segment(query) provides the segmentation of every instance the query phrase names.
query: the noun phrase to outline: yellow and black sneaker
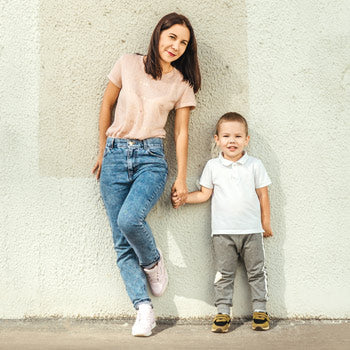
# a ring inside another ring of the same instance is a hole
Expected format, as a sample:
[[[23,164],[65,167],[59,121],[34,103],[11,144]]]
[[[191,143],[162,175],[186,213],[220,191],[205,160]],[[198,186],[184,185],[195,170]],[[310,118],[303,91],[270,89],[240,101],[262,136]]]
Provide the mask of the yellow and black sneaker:
[[[231,320],[229,315],[220,313],[216,315],[213,321],[211,331],[213,332],[220,333],[224,333],[228,332]]]
[[[269,329],[270,321],[269,315],[265,312],[254,312],[253,315],[252,329],[255,330],[260,331],[264,331]]]

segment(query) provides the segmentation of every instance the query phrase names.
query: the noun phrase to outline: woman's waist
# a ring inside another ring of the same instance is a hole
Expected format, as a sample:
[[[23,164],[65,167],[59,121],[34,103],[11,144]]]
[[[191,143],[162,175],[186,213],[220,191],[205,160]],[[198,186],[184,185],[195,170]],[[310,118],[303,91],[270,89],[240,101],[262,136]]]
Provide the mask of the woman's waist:
[[[163,148],[163,138],[157,137],[153,137],[144,139],[124,138],[114,137],[108,136],[107,139],[106,145],[111,148],[115,147],[124,148],[143,148],[147,149],[151,147],[153,148],[156,147]]]

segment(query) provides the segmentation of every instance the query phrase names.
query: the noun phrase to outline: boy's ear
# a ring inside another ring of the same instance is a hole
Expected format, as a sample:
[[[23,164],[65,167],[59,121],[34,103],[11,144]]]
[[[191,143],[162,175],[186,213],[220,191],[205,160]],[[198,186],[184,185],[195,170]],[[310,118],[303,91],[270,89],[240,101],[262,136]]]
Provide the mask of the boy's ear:
[[[218,137],[219,136],[215,134],[214,137],[215,142],[217,143],[219,139]]]
[[[248,135],[247,134],[246,141],[246,147],[248,145],[250,140],[250,136]]]

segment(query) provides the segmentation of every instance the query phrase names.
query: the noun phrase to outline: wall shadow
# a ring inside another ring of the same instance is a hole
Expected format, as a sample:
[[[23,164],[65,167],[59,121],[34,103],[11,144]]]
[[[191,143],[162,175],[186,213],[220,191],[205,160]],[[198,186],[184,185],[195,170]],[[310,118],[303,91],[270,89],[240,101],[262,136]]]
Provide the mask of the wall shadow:
[[[286,236],[286,222],[285,215],[286,197],[284,193],[281,181],[280,162],[277,155],[269,144],[265,137],[255,128],[250,128],[251,141],[248,147],[247,152],[256,157],[261,159],[273,183],[269,186],[269,190],[271,205],[271,223],[274,236],[264,240],[267,272],[268,279],[269,300],[268,305],[271,315],[282,319],[287,316],[287,309],[285,303],[285,291],[286,287],[285,276],[285,269],[284,244]]]
[[[175,317],[184,312],[176,306],[175,300],[183,298],[192,299],[207,304],[206,309],[211,313],[214,298],[213,283],[215,272],[210,234],[210,203],[182,207],[177,210],[173,210],[170,203],[170,190],[176,175],[175,145],[173,139],[174,113],[170,113],[166,128],[167,136],[165,143],[165,151],[169,166],[169,177],[166,189],[157,207],[154,217],[164,216],[164,222],[154,231],[157,239],[166,256],[169,273],[172,282],[166,294],[165,301],[154,301],[161,310],[166,309],[164,315],[170,314]],[[248,61],[246,51],[241,52],[240,61],[237,65],[229,62],[208,42],[198,42],[199,47],[204,46],[202,66],[203,86],[198,96],[198,106],[191,114],[188,171],[188,184],[190,192],[195,190],[201,173],[206,161],[212,157],[212,140],[215,124],[220,115],[228,111],[237,111],[247,116],[248,122],[255,117],[249,115],[249,98]],[[285,288],[283,244],[285,240],[286,229],[284,209],[285,199],[281,184],[279,159],[262,134],[250,127],[251,144],[247,151],[262,160],[273,182],[270,189],[272,218],[272,226],[276,236],[264,240],[265,248],[269,295],[268,309],[272,316],[285,317],[287,313],[284,300]],[[235,281],[233,317],[249,317],[251,313],[250,291],[244,266],[240,263]],[[174,246],[181,251],[182,264],[174,264],[169,257],[172,253],[170,243],[162,236],[168,232],[174,241]],[[175,301],[169,306],[169,300]]]
[[[169,167],[169,176],[167,185],[164,193],[156,207],[150,214],[150,223],[154,231],[157,241],[167,258],[167,265],[171,281],[164,299],[154,300],[157,309],[162,310],[164,316],[171,315],[175,318],[180,315],[186,314],[186,310],[176,307],[180,303],[176,300],[194,299],[199,308],[203,307],[209,316],[215,311],[213,304],[214,297],[213,284],[215,272],[210,231],[210,202],[198,205],[187,205],[177,210],[172,209],[170,201],[171,188],[176,176],[176,162],[173,126],[174,122],[174,111],[169,116],[166,128],[167,136],[165,142],[165,151]],[[249,109],[248,98],[248,62],[246,45],[247,39],[245,9],[245,2],[241,1],[240,6],[240,11],[235,12],[236,19],[240,23],[233,29],[234,33],[229,32],[220,39],[224,42],[224,47],[232,46],[232,37],[236,36],[237,43],[231,56],[224,56],[212,41],[198,38],[199,56],[203,81],[202,89],[197,96],[197,107],[191,114],[189,131],[190,135],[188,163],[188,184],[190,192],[195,190],[204,165],[212,156],[212,143],[215,125],[220,115],[230,110],[235,110],[247,115]],[[236,314],[248,314],[245,310],[249,304],[249,298],[244,287],[244,292],[239,293],[238,299],[241,300],[243,295],[245,307],[236,308]],[[242,289],[240,285],[243,275],[239,268],[235,289]],[[232,18],[228,16],[222,20],[231,23]],[[158,221],[160,216],[164,218],[162,224]],[[176,261],[176,256],[180,257],[180,262]],[[177,250],[177,255],[172,250]],[[171,259],[172,254],[175,258]]]

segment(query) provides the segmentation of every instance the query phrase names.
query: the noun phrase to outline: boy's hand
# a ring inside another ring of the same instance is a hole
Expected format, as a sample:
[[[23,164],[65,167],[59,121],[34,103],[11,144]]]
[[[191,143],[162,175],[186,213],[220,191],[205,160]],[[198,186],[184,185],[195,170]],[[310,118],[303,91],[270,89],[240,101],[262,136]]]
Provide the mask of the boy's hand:
[[[263,236],[266,237],[272,237],[273,235],[270,223],[267,223],[263,224],[265,223],[262,224],[264,231]]]

